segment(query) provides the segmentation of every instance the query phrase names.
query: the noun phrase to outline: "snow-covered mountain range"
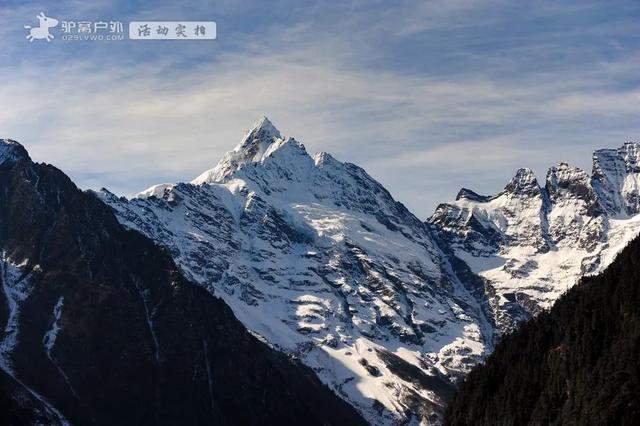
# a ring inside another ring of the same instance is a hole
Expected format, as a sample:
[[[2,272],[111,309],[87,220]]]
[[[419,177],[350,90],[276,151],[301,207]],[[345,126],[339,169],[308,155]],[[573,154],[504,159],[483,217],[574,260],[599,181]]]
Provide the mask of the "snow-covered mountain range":
[[[491,351],[498,335],[547,306],[583,274],[600,271],[637,232],[638,192],[638,144],[627,144],[621,149],[595,152],[593,177],[564,163],[550,169],[545,187],[541,188],[530,170],[522,169],[500,194],[489,198],[463,188],[454,203],[441,205],[427,222],[420,221],[361,168],[337,160],[325,153],[309,155],[300,142],[284,136],[263,117],[218,164],[189,183],[156,185],[128,201],[103,189],[98,196],[112,207],[122,225],[140,231],[168,249],[186,276],[225,300],[243,325],[274,347],[294,355],[316,371],[319,377],[374,424],[438,422],[444,401],[453,389],[452,384]]]
[[[485,290],[498,332],[510,331],[521,320],[530,318],[542,309],[550,307],[556,299],[583,275],[597,273],[610,264],[619,251],[638,234],[640,219],[638,197],[640,192],[639,143],[626,143],[621,148],[597,150],[593,156],[593,176],[580,169],[562,162],[548,170],[544,186],[540,186],[531,170],[522,168],[500,194],[493,196],[481,196],[466,188],[460,191],[455,202],[440,205],[429,221],[435,231],[457,257],[464,261],[474,273],[485,279]]]

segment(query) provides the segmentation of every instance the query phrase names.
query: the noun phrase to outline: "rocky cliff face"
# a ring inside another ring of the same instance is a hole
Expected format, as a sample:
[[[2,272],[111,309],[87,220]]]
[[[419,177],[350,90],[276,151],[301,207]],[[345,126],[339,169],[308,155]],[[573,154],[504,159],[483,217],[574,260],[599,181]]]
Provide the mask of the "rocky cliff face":
[[[609,214],[613,216],[627,216],[637,214],[640,210],[640,153],[640,143],[629,142],[617,149],[603,149],[595,152],[593,158],[593,185],[599,196],[600,201]]]
[[[640,169],[636,168],[639,144],[628,143],[618,149],[599,150],[594,153],[593,176],[564,162],[552,167],[547,173],[545,185],[541,188],[531,170],[521,169],[500,194],[493,196],[483,196],[466,189],[461,191],[455,202],[440,205],[428,221],[443,243],[485,281],[485,289],[499,333],[512,330],[518,322],[527,319],[548,307],[583,275],[596,273],[608,265],[619,251],[638,233],[637,187],[635,183],[640,177]]]
[[[62,172],[47,164],[33,164],[23,147],[12,141],[0,140],[0,404],[4,421],[13,424],[84,424],[93,425],[133,424],[360,424],[364,422],[355,411],[320,383],[313,371],[265,344],[249,333],[223,302],[183,277],[168,253],[137,232],[121,227],[110,209],[93,195],[81,192]]]

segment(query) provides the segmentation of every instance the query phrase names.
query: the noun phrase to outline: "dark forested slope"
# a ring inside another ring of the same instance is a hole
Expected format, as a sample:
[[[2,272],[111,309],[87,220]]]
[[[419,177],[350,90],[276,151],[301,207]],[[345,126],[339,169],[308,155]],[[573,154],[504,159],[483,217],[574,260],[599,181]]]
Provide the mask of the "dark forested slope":
[[[521,326],[517,331],[505,337],[484,364],[476,367],[462,384],[446,410],[446,425],[502,424],[507,425],[542,424],[637,424],[640,418],[640,239],[635,239],[607,270],[598,276],[585,278],[565,295],[548,311]]]

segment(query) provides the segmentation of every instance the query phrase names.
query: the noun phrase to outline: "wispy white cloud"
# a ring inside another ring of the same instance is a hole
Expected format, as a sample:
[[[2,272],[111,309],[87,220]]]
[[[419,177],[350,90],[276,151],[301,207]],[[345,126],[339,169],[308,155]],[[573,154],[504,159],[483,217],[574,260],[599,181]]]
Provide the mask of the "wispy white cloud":
[[[66,170],[82,187],[110,186],[114,191],[131,194],[159,181],[188,180],[212,165],[239,140],[243,130],[258,116],[266,113],[285,133],[302,141],[310,151],[330,151],[340,159],[360,164],[423,218],[430,214],[437,203],[451,199],[461,185],[487,192],[498,191],[517,167],[529,166],[544,174],[544,168],[563,159],[587,168],[592,147],[617,145],[640,130],[633,104],[637,104],[638,92],[633,84],[640,60],[633,53],[613,58],[597,57],[576,66],[543,67],[505,76],[500,71],[513,65],[508,57],[498,62],[495,51],[470,50],[460,53],[487,66],[482,72],[407,72],[398,64],[371,64],[358,48],[364,40],[378,40],[372,18],[365,15],[346,17],[353,36],[348,38],[344,27],[335,26],[318,33],[317,26],[325,22],[301,21],[295,15],[290,26],[276,23],[263,30],[261,40],[237,35],[233,49],[219,49],[214,57],[183,63],[184,57],[169,49],[171,54],[120,62],[107,55],[100,63],[85,56],[39,64],[29,61],[0,69],[0,99],[6,107],[0,110],[0,132],[23,142],[36,160],[51,162]],[[458,27],[469,15],[486,14],[487,2],[447,2],[439,12],[442,20]],[[525,46],[535,52],[551,49],[555,40],[542,38]],[[408,11],[399,15],[381,11],[395,25],[409,18]],[[434,29],[429,22],[417,25],[401,37]],[[110,53],[120,59],[127,49]],[[185,46],[191,56],[197,46]],[[348,5],[358,11],[363,7],[356,3]],[[421,56],[402,60],[421,61]]]

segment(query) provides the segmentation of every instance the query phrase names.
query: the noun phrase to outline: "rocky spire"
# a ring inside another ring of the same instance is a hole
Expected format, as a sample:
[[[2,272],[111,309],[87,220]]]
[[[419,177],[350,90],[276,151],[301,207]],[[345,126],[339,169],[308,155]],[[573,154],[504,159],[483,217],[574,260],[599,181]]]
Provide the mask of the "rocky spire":
[[[516,174],[505,188],[503,193],[508,193],[516,195],[536,195],[540,193],[540,188],[535,175],[531,169],[527,168],[521,168],[516,173]]]
[[[191,182],[194,184],[220,182],[224,181],[232,174],[243,166],[248,163],[261,161],[264,156],[269,150],[270,146],[276,142],[284,140],[282,135],[267,117],[263,116],[256,121],[252,127],[245,135],[240,143],[235,147],[233,151],[227,152],[217,165],[212,169],[206,171]]]
[[[630,215],[640,212],[640,142],[627,142],[622,147],[615,149],[604,149],[596,150],[593,155],[593,168],[592,183],[597,193],[601,204],[610,215]]]

